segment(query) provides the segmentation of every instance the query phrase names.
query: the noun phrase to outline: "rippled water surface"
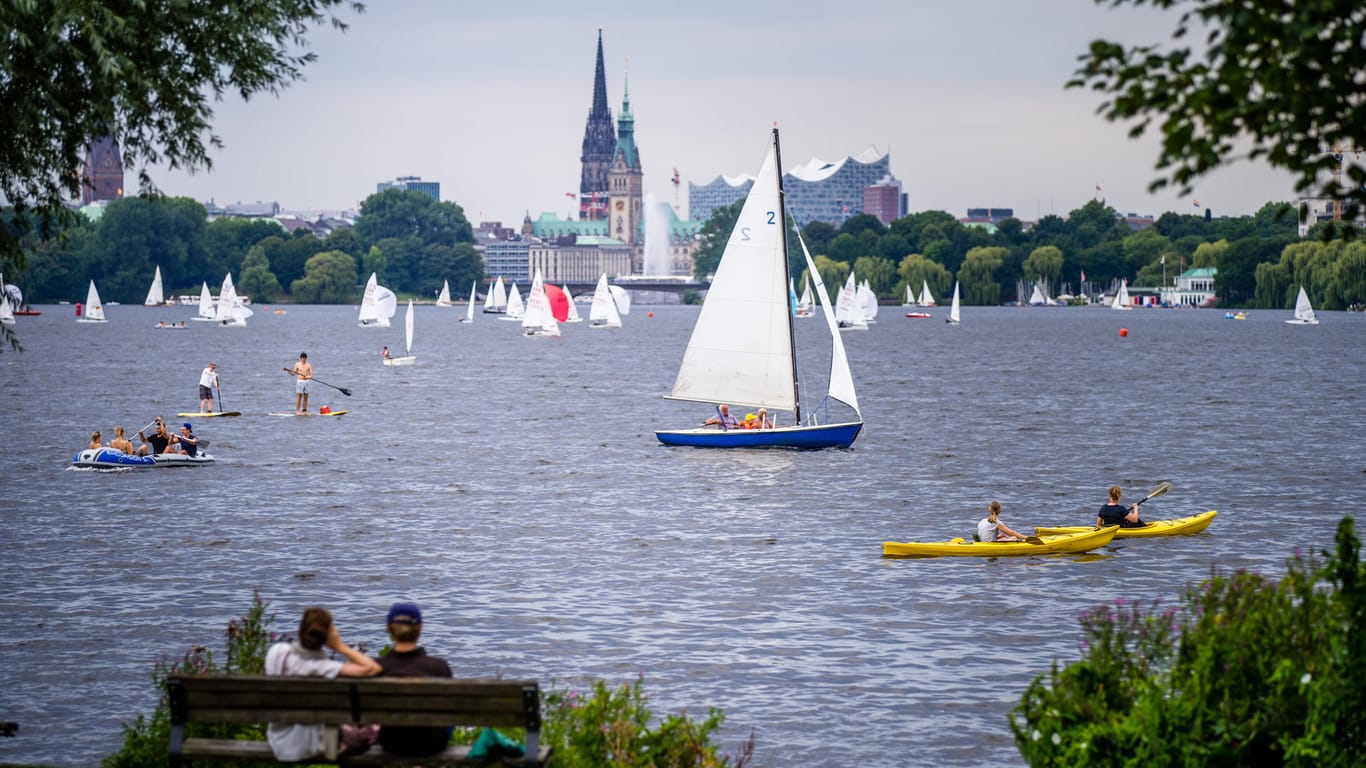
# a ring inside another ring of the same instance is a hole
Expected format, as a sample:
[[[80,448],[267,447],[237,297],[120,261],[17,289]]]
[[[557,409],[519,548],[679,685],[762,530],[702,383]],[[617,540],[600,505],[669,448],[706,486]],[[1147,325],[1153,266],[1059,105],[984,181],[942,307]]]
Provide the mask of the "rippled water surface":
[[[246,328],[152,329],[192,311],[111,306],[108,325],[78,325],[65,305],[18,324],[25,352],[0,354],[0,432],[7,438],[0,510],[0,718],[22,724],[18,738],[0,740],[0,760],[89,766],[121,745],[120,722],[153,708],[152,662],[200,643],[220,648],[222,630],[261,589],[287,631],[308,604],[332,608],[345,638],[381,645],[384,610],[398,598],[421,602],[428,617],[423,642],[462,675],[528,676],[565,688],[642,678],[656,713],[726,711],[721,743],[733,753],[753,732],[758,765],[1020,765],[1005,716],[1033,676],[1077,655],[1079,612],[1119,597],[1171,599],[1215,568],[1281,573],[1287,555],[1329,547],[1336,520],[1363,500],[1366,315],[1324,312],[1320,327],[1288,327],[1289,312],[1254,312],[1243,322],[1209,311],[965,308],[962,326],[906,318],[889,306],[871,331],[844,335],[867,426],[851,451],[710,451],[659,446],[652,430],[694,424],[710,409],[660,398],[671,384],[697,309],[637,306],[619,332],[567,325],[562,339],[521,338],[518,326],[480,314],[472,325],[456,323],[457,310],[418,307],[414,368],[383,368],[380,347],[402,348],[402,329],[358,329],[352,307],[291,307],[281,316],[259,307]],[[1111,483],[1133,495],[1165,479],[1176,488],[1144,507],[1151,519],[1219,509],[1213,527],[1197,537],[1121,542],[1085,557],[893,560],[879,556],[883,540],[937,540],[969,535],[991,499],[1000,499],[1011,527],[1089,522]],[[136,431],[158,414],[197,409],[197,374],[210,359],[219,363],[224,407],[245,415],[194,424],[219,461],[211,467],[102,473],[66,469],[92,429]],[[268,412],[293,410],[289,365],[305,350],[322,380],[354,390],[351,398],[317,384],[311,403],[350,410],[339,419],[276,418]],[[816,363],[804,395],[822,390],[829,341],[819,320],[799,320],[803,362]]]

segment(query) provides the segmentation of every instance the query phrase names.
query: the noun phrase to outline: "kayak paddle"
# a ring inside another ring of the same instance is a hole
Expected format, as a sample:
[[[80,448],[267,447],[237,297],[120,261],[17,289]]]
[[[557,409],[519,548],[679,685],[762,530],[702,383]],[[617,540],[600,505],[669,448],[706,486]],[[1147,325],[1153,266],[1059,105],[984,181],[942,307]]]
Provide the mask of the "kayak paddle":
[[[1150,499],[1164,495],[1173,487],[1170,482],[1163,481],[1152,488],[1147,495],[1136,503],[1136,506],[1141,504]]]

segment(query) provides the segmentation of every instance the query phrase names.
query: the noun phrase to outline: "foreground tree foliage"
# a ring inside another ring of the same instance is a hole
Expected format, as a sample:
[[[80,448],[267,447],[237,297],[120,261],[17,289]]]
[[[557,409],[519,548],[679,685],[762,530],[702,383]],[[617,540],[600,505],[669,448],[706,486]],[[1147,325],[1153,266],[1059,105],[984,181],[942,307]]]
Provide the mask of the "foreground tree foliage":
[[[1127,46],[1106,40],[1094,40],[1068,87],[1088,87],[1108,96],[1097,111],[1111,121],[1136,121],[1129,135],[1138,137],[1160,120],[1161,149],[1156,166],[1161,175],[1149,185],[1152,191],[1175,183],[1187,194],[1199,178],[1240,156],[1246,143],[1248,159],[1261,158],[1296,175],[1296,191],[1342,202],[1345,221],[1354,219],[1366,200],[1366,167],[1360,156],[1366,142],[1366,106],[1360,72],[1366,71],[1366,19],[1358,0],[1321,0],[1317,2],[1285,2],[1281,0],[1094,0],[1099,4],[1189,8],[1181,13],[1168,50],[1156,45]],[[1196,46],[1179,44],[1190,34],[1205,36]],[[1342,178],[1333,177],[1342,162]]]
[[[595,766],[702,768],[741,768],[750,761],[754,747],[753,735],[734,757],[722,754],[711,739],[724,721],[722,710],[710,708],[707,717],[697,722],[684,714],[656,718],[650,710],[640,677],[633,682],[612,687],[599,679],[583,692],[553,687],[542,692],[542,744],[553,748],[552,765],[571,768]],[[170,732],[170,715],[164,687],[168,676],[180,674],[263,674],[265,657],[272,643],[292,638],[272,630],[275,615],[257,591],[245,615],[230,622],[225,633],[225,648],[221,661],[211,648],[199,644],[178,658],[164,658],[155,664],[150,679],[161,696],[151,716],[140,714],[123,725],[124,742],[120,750],[102,760],[102,768],[158,768],[166,765]],[[265,736],[264,724],[200,724],[188,725],[187,737],[262,740]],[[477,737],[480,729],[455,729],[451,743],[470,744]],[[523,740],[522,729],[504,729],[511,739]],[[218,763],[229,768],[251,768],[246,764],[233,761]],[[368,654],[367,643],[358,643],[356,649]]]
[[[1179,608],[1119,604],[1100,607],[1082,616],[1083,658],[1034,681],[1009,717],[1018,748],[1031,766],[1304,766],[1344,768],[1366,764],[1366,575],[1351,516],[1338,523],[1335,549],[1320,568],[1312,558],[1294,557],[1279,582],[1243,570],[1226,577],[1215,576],[1184,594]]]

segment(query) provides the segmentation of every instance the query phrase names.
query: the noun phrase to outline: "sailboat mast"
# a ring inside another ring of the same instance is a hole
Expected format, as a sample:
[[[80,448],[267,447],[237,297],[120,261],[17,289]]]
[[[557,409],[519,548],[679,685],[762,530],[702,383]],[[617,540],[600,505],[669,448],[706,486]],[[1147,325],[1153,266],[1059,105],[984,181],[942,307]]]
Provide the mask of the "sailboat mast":
[[[778,194],[778,208],[776,212],[780,234],[780,243],[783,272],[791,281],[785,220],[786,210],[782,180],[782,168],[778,127],[773,127],[773,138]],[[797,426],[802,425],[801,404],[797,366],[794,313],[790,306],[786,314],[788,329],[788,334],[791,356],[794,410],[795,422]],[[788,281],[783,281],[786,286]]]

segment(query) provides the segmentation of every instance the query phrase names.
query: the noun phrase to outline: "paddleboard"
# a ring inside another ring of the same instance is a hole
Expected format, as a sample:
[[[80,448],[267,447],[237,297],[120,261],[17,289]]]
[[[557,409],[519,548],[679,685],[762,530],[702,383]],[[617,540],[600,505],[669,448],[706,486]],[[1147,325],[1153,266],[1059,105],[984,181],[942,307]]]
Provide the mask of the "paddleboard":
[[[177,413],[177,417],[187,418],[191,417],[204,418],[241,416],[241,412],[210,412],[206,413],[190,412]]]
[[[337,410],[326,413],[308,412],[308,413],[280,412],[272,412],[267,415],[281,417],[289,417],[334,416],[339,416],[347,413],[347,410]]]

